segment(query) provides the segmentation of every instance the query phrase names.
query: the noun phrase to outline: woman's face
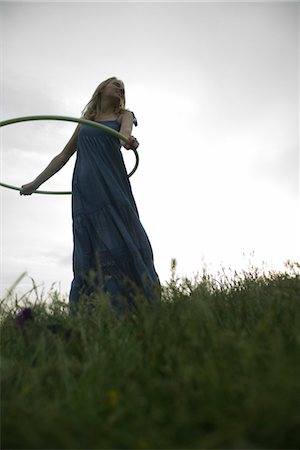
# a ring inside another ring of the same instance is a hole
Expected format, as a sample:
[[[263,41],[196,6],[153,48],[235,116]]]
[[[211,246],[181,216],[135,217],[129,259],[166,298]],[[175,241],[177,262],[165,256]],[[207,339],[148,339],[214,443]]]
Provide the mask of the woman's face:
[[[116,98],[116,97],[120,98],[124,97],[124,85],[122,81],[120,80],[113,80],[109,82],[104,89],[103,92],[106,96]]]

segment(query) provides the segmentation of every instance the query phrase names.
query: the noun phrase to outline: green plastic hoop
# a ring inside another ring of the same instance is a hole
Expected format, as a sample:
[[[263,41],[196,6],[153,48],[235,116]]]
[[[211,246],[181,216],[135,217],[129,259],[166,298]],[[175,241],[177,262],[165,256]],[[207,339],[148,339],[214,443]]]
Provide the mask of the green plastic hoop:
[[[123,135],[117,131],[111,128],[100,123],[85,119],[66,116],[46,115],[39,115],[37,116],[29,116],[14,118],[0,122],[0,127],[20,122],[40,120],[53,120],[75,122],[81,124],[90,126],[101,129],[104,132],[120,139],[124,141],[124,142],[128,142],[128,138]],[[48,191],[36,190],[33,194],[50,194],[63,195],[72,194],[72,191]],[[137,169],[139,162],[139,156],[137,150],[133,149],[136,159],[135,165],[133,169],[127,176],[130,177],[134,174]],[[0,186],[11,189],[20,191],[21,188],[4,183],[0,182]]]

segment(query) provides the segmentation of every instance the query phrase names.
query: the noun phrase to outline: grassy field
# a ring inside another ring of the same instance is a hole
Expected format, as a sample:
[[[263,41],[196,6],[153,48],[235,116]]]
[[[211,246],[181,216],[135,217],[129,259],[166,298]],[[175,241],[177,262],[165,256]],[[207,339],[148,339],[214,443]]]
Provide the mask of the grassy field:
[[[118,316],[111,310],[107,296],[98,298],[95,309],[82,308],[77,316],[69,316],[66,302],[54,291],[46,301],[37,298],[30,300],[14,298],[12,294],[1,302],[1,440],[3,449],[260,449],[295,449],[300,447],[300,264],[288,262],[283,273],[261,273],[257,270],[235,275],[218,282],[206,273],[194,280],[177,279],[175,264],[168,284],[163,288],[162,301],[150,308],[142,297],[136,298],[140,309],[135,313]],[[16,321],[16,315],[25,307],[31,308],[20,317]]]

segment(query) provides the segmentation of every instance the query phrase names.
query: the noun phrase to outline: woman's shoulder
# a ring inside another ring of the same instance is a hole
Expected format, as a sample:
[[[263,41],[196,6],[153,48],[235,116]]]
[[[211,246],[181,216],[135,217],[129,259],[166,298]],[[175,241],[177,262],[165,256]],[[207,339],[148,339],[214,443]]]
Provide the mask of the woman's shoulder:
[[[136,127],[138,124],[137,120],[133,111],[127,109],[123,109],[120,114],[121,114],[121,120],[124,115],[129,113],[132,114],[133,118],[133,123]]]

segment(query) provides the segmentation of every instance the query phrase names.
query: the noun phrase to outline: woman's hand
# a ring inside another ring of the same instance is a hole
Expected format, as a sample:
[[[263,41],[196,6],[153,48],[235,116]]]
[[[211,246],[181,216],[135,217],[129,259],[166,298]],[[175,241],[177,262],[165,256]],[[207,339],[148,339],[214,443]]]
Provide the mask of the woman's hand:
[[[35,182],[31,182],[27,184],[21,186],[20,193],[20,195],[31,195],[38,187],[36,183]]]
[[[139,144],[139,143],[135,137],[134,136],[130,136],[128,139],[130,140],[122,145],[128,150],[133,149],[131,150],[136,150],[138,148]]]

